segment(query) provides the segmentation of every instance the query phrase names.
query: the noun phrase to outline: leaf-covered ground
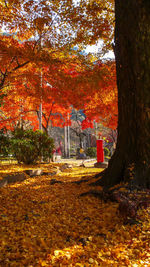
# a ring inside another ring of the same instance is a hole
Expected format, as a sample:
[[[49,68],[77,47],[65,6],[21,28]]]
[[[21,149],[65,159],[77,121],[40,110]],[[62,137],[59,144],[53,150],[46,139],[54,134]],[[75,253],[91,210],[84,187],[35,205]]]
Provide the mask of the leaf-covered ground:
[[[20,267],[43,266],[55,267],[60,266],[81,266],[85,267],[92,266],[134,266],[150,266],[150,209],[139,211],[140,224],[130,225],[124,225],[117,211],[118,203],[105,203],[93,196],[88,195],[81,197],[80,194],[90,190],[88,183],[77,184],[72,182],[92,176],[101,170],[89,166],[88,168],[77,167],[61,172],[54,176],[41,176],[28,179],[21,183],[16,183],[0,189],[0,266],[5,267],[9,267],[16,266]],[[27,168],[18,165],[0,166],[0,172],[1,176],[8,173],[22,171]],[[42,169],[50,171],[56,165],[41,165]],[[56,179],[62,181],[63,183],[50,184],[51,179]]]

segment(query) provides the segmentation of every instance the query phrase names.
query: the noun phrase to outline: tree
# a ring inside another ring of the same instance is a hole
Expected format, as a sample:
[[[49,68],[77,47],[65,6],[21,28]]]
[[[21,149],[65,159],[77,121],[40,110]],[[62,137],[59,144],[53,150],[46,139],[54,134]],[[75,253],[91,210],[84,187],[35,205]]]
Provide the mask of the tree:
[[[94,66],[91,76],[92,81],[91,85],[91,89],[86,96],[87,90],[86,91],[84,99],[84,111],[88,118],[95,119],[93,120],[99,121],[109,128],[116,129],[117,125],[118,114],[117,101],[117,92],[116,79],[115,62],[113,60],[109,60],[102,62],[100,61],[96,62],[96,66]],[[92,90],[92,94],[90,93]],[[90,85],[90,80],[89,83]],[[86,99],[87,96],[87,101]]]
[[[96,182],[108,188],[122,182],[128,182],[132,185],[148,188],[150,188],[150,167],[149,163],[150,159],[150,78],[149,74],[150,66],[150,52],[149,48],[150,44],[150,36],[149,32],[150,26],[150,2],[146,0],[139,1],[135,0],[129,0],[125,1],[119,0],[115,0],[115,19],[116,23],[115,28],[115,52],[117,76],[118,98],[118,139],[115,153],[109,163],[108,167],[105,171],[101,179]]]
[[[61,82],[59,87],[59,91],[64,93],[68,102],[72,104],[74,108],[78,109],[83,109],[86,116],[92,120],[101,120],[106,125],[111,128],[116,129],[117,125],[118,110],[117,105],[117,97],[116,74],[116,68],[114,60],[99,60],[90,63],[87,68],[79,69],[80,64],[77,71],[77,65],[69,69],[69,68],[65,69],[65,77]]]
[[[87,43],[92,43],[99,38],[99,34],[104,37],[105,49],[112,38],[106,38],[106,35],[109,31],[109,36],[112,36],[111,23],[111,16],[103,12],[103,9],[110,8],[109,4],[101,2],[101,3],[88,2],[84,0],[78,3],[66,0],[60,1],[42,0],[34,1],[26,0],[28,1],[16,0],[6,0],[0,2],[0,22],[2,29],[4,29],[5,33],[0,35],[0,42],[1,48],[0,63],[3,62],[2,66],[0,69],[0,90],[10,81],[10,77],[14,72],[16,78],[18,70],[22,69],[23,66],[27,66],[31,63],[39,64],[39,68],[43,66],[43,62],[46,61],[51,66],[54,61],[57,67],[57,63],[62,63],[67,54],[75,53],[75,49],[69,50],[76,44],[82,44],[82,46]],[[92,19],[94,16],[94,24]],[[67,62],[69,64],[68,59]]]
[[[39,121],[38,123],[39,115],[39,102],[40,100],[39,95],[36,91],[34,87],[34,82],[32,85],[32,90],[24,86],[24,88],[20,83],[19,85],[22,90],[17,90],[19,88],[13,87],[9,90],[9,94],[3,97],[3,104],[0,110],[0,127],[4,127],[8,129],[13,129],[17,127],[24,128],[24,129],[29,128],[39,129]],[[59,102],[55,102],[55,98],[53,98],[46,94],[44,91],[45,88],[43,88],[43,97],[42,101],[43,105],[42,113],[43,119],[42,126],[43,130],[47,133],[49,132],[51,126],[64,127],[67,118],[67,114],[70,113],[71,108],[66,104],[65,108],[61,103],[62,97]]]
[[[88,131],[85,129],[89,128],[93,128],[92,122],[89,121],[86,117],[82,110],[80,110],[72,109],[71,116],[71,127],[70,125],[71,134],[75,134],[79,141],[79,147],[82,148],[83,148],[84,140],[87,139],[88,139]]]
[[[63,119],[69,111],[69,106],[72,105],[79,108],[83,108],[88,118],[98,120],[99,118],[106,124],[112,127],[116,125],[117,115],[117,101],[116,82],[115,65],[114,61],[108,62],[107,61],[103,62],[100,61],[94,62],[94,65],[89,63],[86,68],[75,55],[73,59],[69,57],[58,63],[52,61],[49,63],[48,56],[46,56],[47,61],[42,61],[42,84],[41,81],[41,70],[38,63],[32,62],[27,66],[18,69],[17,76],[13,75],[12,79],[13,83],[13,87],[10,83],[9,90],[5,90],[6,94],[3,98],[4,105],[1,108],[1,118],[0,123],[6,126],[6,122],[18,122],[18,117],[25,121],[25,118],[29,118],[35,128],[38,126],[38,121],[33,111],[36,111],[37,115],[39,115],[39,106],[42,98],[43,108],[43,128],[47,131],[51,119],[56,127],[56,117],[57,119],[57,126],[63,125],[62,116],[57,113],[63,114]],[[85,136],[82,133],[81,136]]]
[[[41,83],[41,71],[44,86],[48,89],[50,95],[55,98],[55,102],[60,102],[60,96],[62,104],[74,103],[78,95],[78,106],[83,105],[83,100],[88,101],[89,97],[88,95],[93,85],[88,85],[88,79],[85,86],[85,77],[91,72],[90,80],[95,79],[94,72],[95,68],[92,73],[90,66],[91,56],[87,58],[77,52],[88,43],[92,44],[101,36],[104,44],[102,49],[103,53],[110,45],[112,38],[112,20],[113,20],[111,4],[103,1],[96,2],[83,0],[76,3],[73,1],[63,0],[65,1],[45,1],[47,0],[30,1],[14,0],[13,2],[9,0],[5,0],[0,2],[2,20],[0,21],[6,32],[0,36],[1,51],[0,60],[1,65],[0,70],[0,91],[2,88],[2,97],[9,92],[8,88],[13,84],[13,87],[17,85],[18,91],[22,90],[22,83],[28,90],[30,95],[38,96],[37,104],[39,104],[41,97],[44,98],[45,91]],[[71,82],[67,84],[68,80],[65,83],[66,73],[71,77]],[[74,49],[74,44],[79,44],[78,49]],[[97,90],[97,87],[93,87],[92,91]],[[79,75],[79,79],[72,79]]]

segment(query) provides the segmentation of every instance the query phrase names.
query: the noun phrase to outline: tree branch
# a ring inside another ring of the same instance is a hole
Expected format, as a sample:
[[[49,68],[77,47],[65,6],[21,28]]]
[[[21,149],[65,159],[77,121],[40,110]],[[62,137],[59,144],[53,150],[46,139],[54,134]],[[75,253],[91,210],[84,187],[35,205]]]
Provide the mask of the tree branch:
[[[24,62],[25,63],[20,64],[16,67],[12,69],[9,73],[10,74],[14,71],[25,66],[26,65],[30,63],[29,59],[28,61]]]

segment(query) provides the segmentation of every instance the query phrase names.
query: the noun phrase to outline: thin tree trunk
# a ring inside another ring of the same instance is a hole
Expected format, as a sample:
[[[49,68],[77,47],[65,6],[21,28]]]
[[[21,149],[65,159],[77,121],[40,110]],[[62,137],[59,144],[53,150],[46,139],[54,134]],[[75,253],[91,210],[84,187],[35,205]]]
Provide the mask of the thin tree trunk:
[[[102,178],[96,183],[102,185],[105,187],[110,187],[122,182],[129,182],[134,185],[150,188],[150,0],[128,0],[124,1],[120,0],[116,0],[115,3],[116,25],[115,32],[115,52],[117,76],[118,98],[118,111],[119,115],[118,120],[118,139],[115,153],[109,163],[108,167],[105,171]]]

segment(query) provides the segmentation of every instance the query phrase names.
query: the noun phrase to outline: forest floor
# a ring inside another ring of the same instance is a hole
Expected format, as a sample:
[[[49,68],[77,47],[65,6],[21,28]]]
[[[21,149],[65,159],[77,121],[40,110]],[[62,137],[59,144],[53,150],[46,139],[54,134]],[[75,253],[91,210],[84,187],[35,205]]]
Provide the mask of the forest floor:
[[[139,224],[129,225],[125,225],[122,219],[117,212],[118,204],[114,202],[109,202],[105,203],[100,199],[90,195],[81,196],[82,193],[87,192],[92,188],[89,184],[94,175],[102,170],[98,168],[94,168],[90,163],[85,167],[74,166],[59,172],[55,176],[46,175],[31,177],[27,175],[27,179],[19,184],[19,182],[0,188],[0,266],[5,267],[34,267],[43,266],[56,267],[67,266],[74,267],[119,266],[130,266],[134,267],[143,266],[150,267],[150,208],[139,210]],[[0,165],[0,177],[12,173],[21,172],[29,168],[28,166],[13,164],[6,165]],[[42,164],[31,168],[41,168],[45,171],[53,171],[54,167],[58,167],[63,163],[52,163],[50,164]],[[79,184],[74,182],[80,181],[87,178],[87,182]],[[51,183],[55,179],[63,183]]]

